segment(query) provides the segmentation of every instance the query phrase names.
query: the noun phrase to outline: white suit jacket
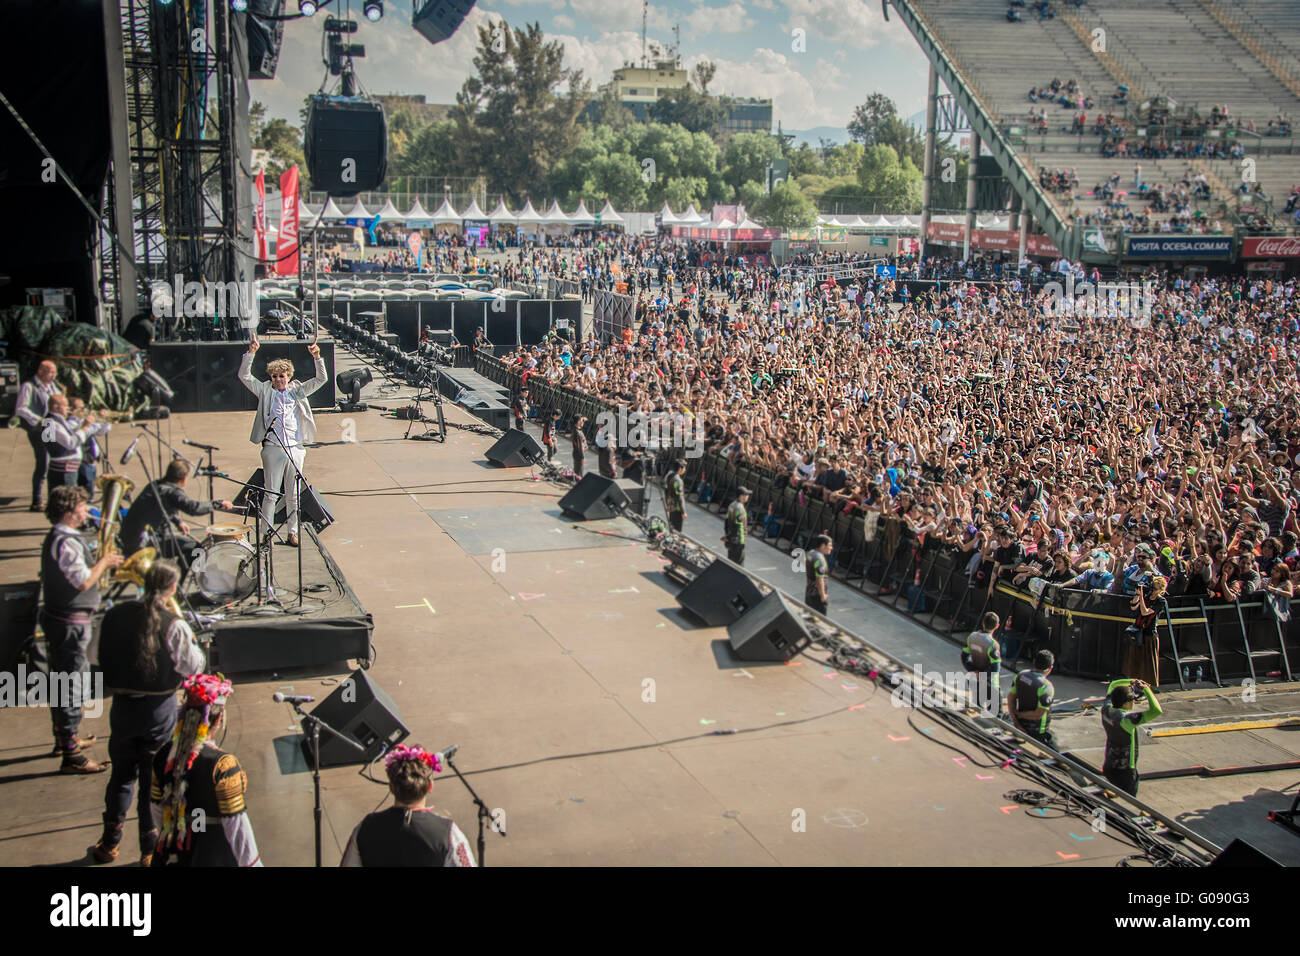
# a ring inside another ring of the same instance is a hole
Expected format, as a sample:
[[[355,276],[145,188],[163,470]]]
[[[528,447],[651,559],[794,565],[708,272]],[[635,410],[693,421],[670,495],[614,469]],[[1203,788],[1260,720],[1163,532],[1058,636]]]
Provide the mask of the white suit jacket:
[[[315,378],[305,383],[292,379],[287,389],[294,399],[298,428],[299,440],[303,445],[315,442],[316,428],[308,396],[329,381],[323,360],[319,355],[315,360]],[[274,414],[272,396],[275,390],[269,381],[259,381],[250,374],[254,354],[245,351],[238,374],[239,381],[258,397],[258,408],[250,435],[250,441],[261,445],[266,438],[269,424]]]

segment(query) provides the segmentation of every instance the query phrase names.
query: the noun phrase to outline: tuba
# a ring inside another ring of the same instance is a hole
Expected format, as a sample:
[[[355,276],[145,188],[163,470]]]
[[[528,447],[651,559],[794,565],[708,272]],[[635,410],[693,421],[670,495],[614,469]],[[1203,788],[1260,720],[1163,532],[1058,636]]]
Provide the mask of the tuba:
[[[118,512],[121,501],[134,489],[134,483],[123,475],[107,474],[98,478],[96,483],[101,499],[101,515],[98,541],[100,558],[113,553],[117,550],[116,539],[119,523]],[[107,575],[101,578],[101,587],[108,588],[110,581]]]
[[[143,593],[145,589],[145,577],[156,559],[157,551],[151,547],[145,547],[132,554],[113,574],[114,582],[134,584]],[[174,595],[166,600],[166,607],[179,618],[185,618]]]

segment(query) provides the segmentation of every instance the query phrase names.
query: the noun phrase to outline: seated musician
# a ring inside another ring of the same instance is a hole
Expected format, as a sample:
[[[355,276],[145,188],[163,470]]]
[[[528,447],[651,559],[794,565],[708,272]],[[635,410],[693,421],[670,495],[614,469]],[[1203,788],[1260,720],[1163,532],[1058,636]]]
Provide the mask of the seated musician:
[[[189,536],[190,528],[178,515],[203,516],[215,511],[238,511],[229,500],[197,501],[188,497],[185,492],[191,466],[182,459],[174,459],[167,468],[162,478],[139,490],[121,526],[122,553],[128,556],[156,542],[162,556],[177,559],[185,573],[198,542]],[[164,523],[171,522],[177,532],[174,545]]]

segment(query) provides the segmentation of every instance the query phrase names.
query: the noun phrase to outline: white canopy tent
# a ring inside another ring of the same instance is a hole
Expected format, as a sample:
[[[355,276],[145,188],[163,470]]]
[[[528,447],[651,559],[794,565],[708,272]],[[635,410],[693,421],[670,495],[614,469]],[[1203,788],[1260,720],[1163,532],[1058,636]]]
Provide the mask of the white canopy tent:
[[[480,221],[488,219],[477,202],[476,198],[472,198],[470,206],[462,212],[461,217],[464,220],[478,220]]]
[[[406,217],[395,207],[390,198],[386,201],[377,214],[381,223],[401,223],[405,221]]]
[[[503,197],[499,197],[498,202],[490,214],[486,217],[491,223],[495,227],[499,225],[512,225],[516,223],[517,219],[516,215],[509,210],[505,205]]]
[[[319,216],[320,222],[339,222],[347,218],[337,205],[333,198],[329,198]]]
[[[615,211],[609,199],[606,200],[599,215],[601,225],[617,224],[626,227],[626,220]]]
[[[406,214],[404,218],[407,225],[411,228],[430,228],[434,225],[432,217],[417,197],[411,208]]]
[[[349,219],[369,219],[373,217],[372,213],[368,211],[358,196],[354,202],[353,206],[347,211],[344,218]]]
[[[665,202],[660,212],[661,224],[665,226],[685,224],[684,220],[673,213],[667,202]]]
[[[569,222],[574,225],[594,225],[596,221],[594,216],[590,214],[585,205],[585,200],[580,199],[580,203],[575,212],[568,217]]]

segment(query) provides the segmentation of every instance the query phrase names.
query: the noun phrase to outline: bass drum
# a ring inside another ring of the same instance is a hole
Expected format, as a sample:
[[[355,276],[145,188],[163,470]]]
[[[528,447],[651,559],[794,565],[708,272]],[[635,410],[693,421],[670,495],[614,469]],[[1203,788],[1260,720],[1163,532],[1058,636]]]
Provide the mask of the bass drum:
[[[257,582],[257,566],[255,549],[243,540],[229,540],[216,543],[204,549],[196,558],[191,570],[195,586],[207,601],[213,604],[226,604],[239,601],[254,593]]]

